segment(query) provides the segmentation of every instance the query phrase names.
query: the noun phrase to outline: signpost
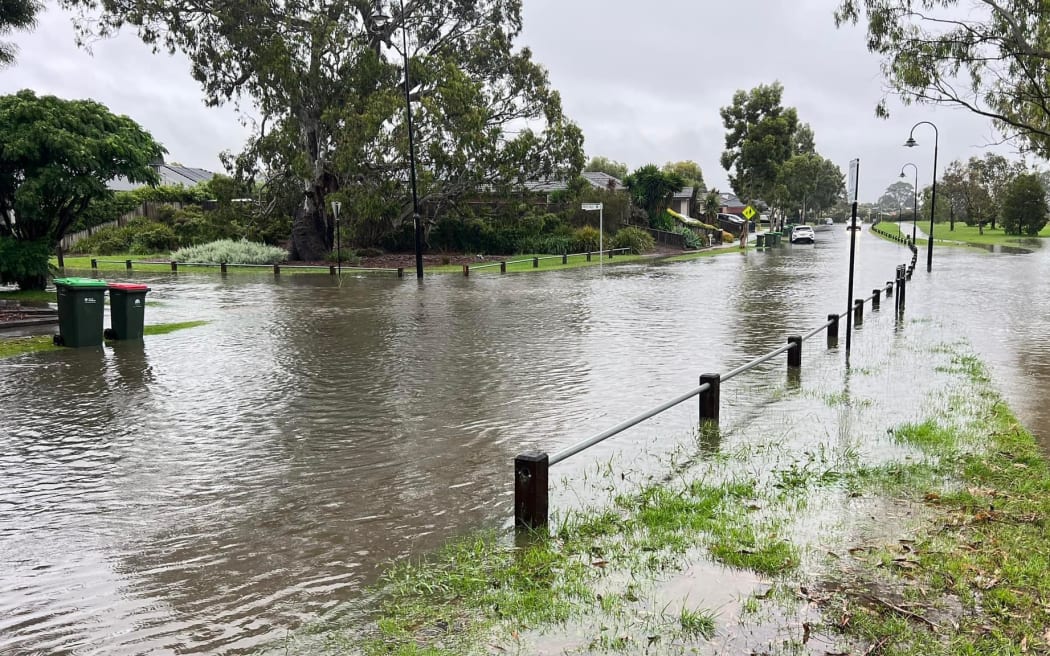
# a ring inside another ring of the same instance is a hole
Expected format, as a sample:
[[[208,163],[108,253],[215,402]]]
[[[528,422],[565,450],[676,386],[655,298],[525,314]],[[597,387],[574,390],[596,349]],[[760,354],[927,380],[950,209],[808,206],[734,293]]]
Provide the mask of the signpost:
[[[603,238],[604,234],[603,225],[603,203],[583,203],[580,208],[585,211],[599,211],[599,262],[601,266],[603,255]]]
[[[746,220],[742,228],[741,237],[741,249],[746,248],[749,231],[749,223],[757,213],[755,209],[751,205],[747,205],[742,212],[743,215]],[[756,233],[757,231],[757,225],[756,227]]]
[[[339,214],[341,207],[341,201],[332,201],[331,204],[332,209],[336,226],[336,246],[337,252],[338,272],[341,276],[341,238],[340,229]]]
[[[852,324],[852,319],[855,255],[855,248],[857,228],[857,215],[859,175],[859,159],[854,159],[849,162],[849,185],[847,189],[847,200],[851,204],[850,249],[848,281],[847,323],[846,332],[846,356],[848,361],[851,346]]]

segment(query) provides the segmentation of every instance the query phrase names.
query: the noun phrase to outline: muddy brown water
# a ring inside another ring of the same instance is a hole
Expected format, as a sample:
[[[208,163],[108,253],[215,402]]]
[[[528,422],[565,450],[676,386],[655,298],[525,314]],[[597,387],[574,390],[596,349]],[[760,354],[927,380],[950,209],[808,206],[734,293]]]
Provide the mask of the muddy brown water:
[[[426,554],[454,536],[478,529],[507,527],[512,511],[510,466],[515,453],[534,449],[556,451],[695,386],[700,373],[730,370],[844,309],[848,233],[828,230],[815,244],[661,265],[631,265],[520,275],[435,276],[426,280],[309,276],[136,275],[152,287],[149,322],[208,319],[209,325],[131,344],[39,354],[0,361],[0,646],[2,654],[248,654],[342,603],[360,601],[365,587],[393,560]],[[909,318],[935,317],[946,339],[965,338],[990,365],[997,383],[1028,426],[1040,437],[1050,436],[1050,415],[1041,396],[1050,381],[1050,254],[1044,249],[1021,255],[938,247],[930,275],[922,252],[908,300]],[[602,496],[587,489],[587,473],[617,452],[643,470],[695,424],[695,403],[689,402],[559,465],[552,505],[563,508]],[[804,403],[784,403],[783,363],[778,360],[723,387],[723,422],[730,427],[769,422],[804,427],[813,410]],[[884,285],[909,253],[864,231],[858,236],[858,296]],[[854,340],[855,358],[876,363],[897,328],[888,312],[868,316]],[[833,394],[843,353],[824,349],[822,334],[806,345],[804,365],[826,373]],[[900,385],[884,394],[908,395],[908,370],[900,363]]]

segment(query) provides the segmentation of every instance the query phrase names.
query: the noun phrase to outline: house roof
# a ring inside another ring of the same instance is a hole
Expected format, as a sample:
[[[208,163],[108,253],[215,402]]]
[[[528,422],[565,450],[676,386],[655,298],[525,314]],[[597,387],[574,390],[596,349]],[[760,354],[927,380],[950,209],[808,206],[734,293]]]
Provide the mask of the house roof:
[[[683,187],[680,191],[675,192],[673,197],[676,199],[691,199],[693,194],[693,189],[692,185],[687,187]]]
[[[725,192],[720,194],[720,201],[723,206],[734,207],[743,207],[745,204],[734,194]]]
[[[161,179],[160,185],[182,186],[191,187],[211,179],[217,174],[213,172],[203,169],[159,162],[153,165]],[[125,178],[121,177],[112,180],[107,184],[108,188],[114,191],[128,191],[140,188],[147,185],[139,183],[132,183]]]
[[[621,180],[603,172],[583,172],[581,175],[596,188],[605,189],[620,190],[625,188]]]
[[[604,190],[623,190],[625,187],[620,180],[603,172],[583,172],[581,175],[592,187]],[[526,182],[524,186],[527,191],[539,193],[549,193],[557,191],[562,191],[568,189],[568,182],[564,180],[540,180]]]

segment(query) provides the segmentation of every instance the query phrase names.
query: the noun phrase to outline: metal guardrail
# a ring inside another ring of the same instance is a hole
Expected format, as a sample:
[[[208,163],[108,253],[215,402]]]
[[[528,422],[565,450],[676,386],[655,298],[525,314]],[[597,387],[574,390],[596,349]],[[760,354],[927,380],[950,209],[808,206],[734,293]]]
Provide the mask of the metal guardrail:
[[[462,265],[462,270],[465,277],[469,276],[471,271],[475,271],[479,269],[499,266],[501,274],[507,273],[507,265],[518,264],[532,262],[534,268],[539,268],[539,262],[547,260],[560,259],[562,264],[567,264],[570,257],[575,257],[586,256],[586,261],[591,262],[593,254],[600,257],[604,254],[608,254],[608,258],[612,259],[615,253],[626,253],[630,251],[630,248],[605,249],[606,250],[557,255],[547,256],[537,256],[530,258],[497,262],[475,265]]]
[[[788,336],[788,343],[724,374],[702,374],[699,386],[553,454],[536,451],[521,453],[514,459],[515,526],[520,529],[540,529],[548,524],[549,494],[548,480],[550,467],[688,400],[699,396],[699,416],[701,424],[718,426],[721,384],[753,369],[785,353],[789,372],[801,369],[803,342],[826,330],[828,349],[838,344],[840,320],[853,312],[854,325],[862,326],[864,306],[870,300],[873,310],[880,310],[882,295],[888,300],[895,297],[895,312],[898,317],[903,316],[906,294],[906,281],[910,279],[917,257],[917,249],[911,245],[913,256],[910,266],[901,265],[897,267],[895,281],[888,281],[884,287],[872,290],[871,296],[853,301],[855,306],[842,313],[827,314],[827,321],[804,334]]]
[[[400,278],[404,278],[404,268],[377,268],[342,266],[337,269],[336,265],[323,266],[313,265],[300,265],[221,263],[181,263],[177,261],[146,261],[124,260],[110,260],[91,258],[91,270],[98,270],[98,263],[117,263],[124,264],[127,271],[133,271],[133,264],[148,265],[169,265],[172,272],[178,273],[179,267],[218,267],[221,273],[227,273],[228,268],[261,268],[272,269],[275,275],[279,275],[282,269],[327,270],[330,275],[336,275],[343,270],[354,272],[371,272],[394,273]]]

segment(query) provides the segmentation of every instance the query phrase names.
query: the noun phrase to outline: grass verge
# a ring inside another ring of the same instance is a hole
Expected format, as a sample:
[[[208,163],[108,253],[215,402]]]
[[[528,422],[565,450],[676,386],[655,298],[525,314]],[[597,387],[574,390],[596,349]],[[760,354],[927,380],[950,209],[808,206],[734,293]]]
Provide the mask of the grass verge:
[[[37,352],[62,350],[64,348],[53,345],[53,335],[44,335],[40,336],[0,338],[0,359]],[[191,321],[178,323],[158,324],[144,326],[144,336],[153,336],[166,334],[207,324],[209,321]]]

